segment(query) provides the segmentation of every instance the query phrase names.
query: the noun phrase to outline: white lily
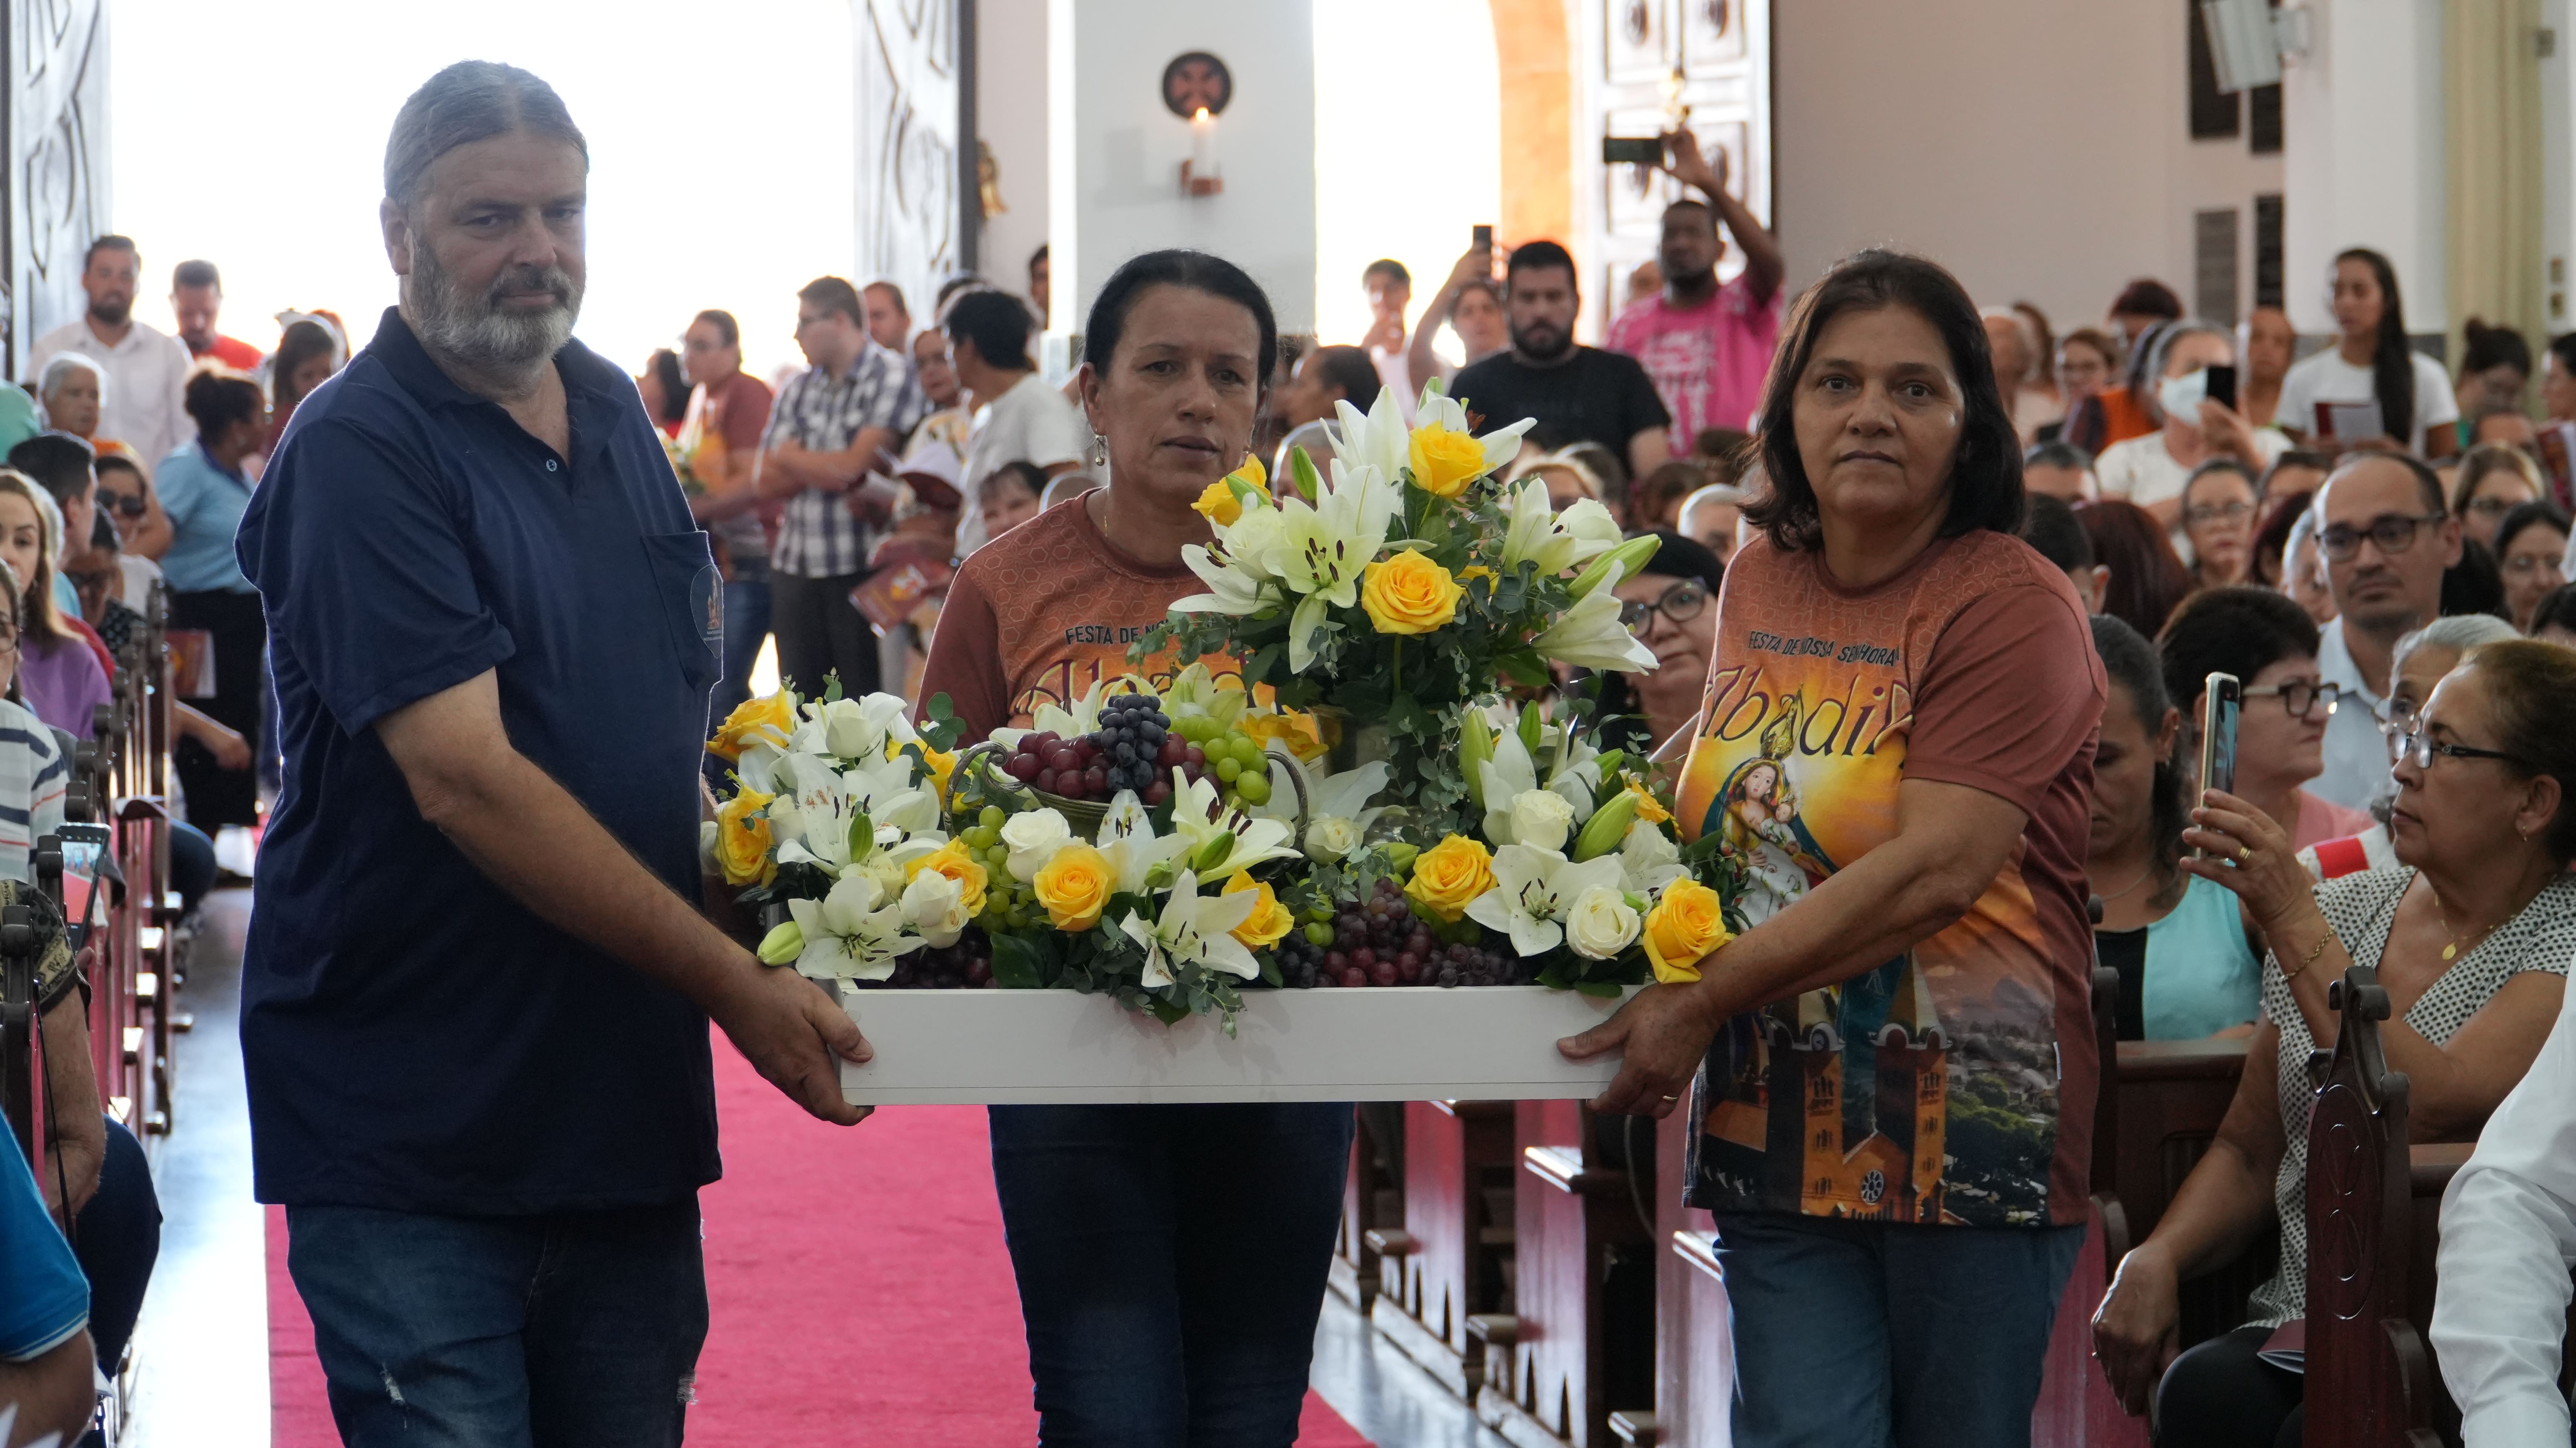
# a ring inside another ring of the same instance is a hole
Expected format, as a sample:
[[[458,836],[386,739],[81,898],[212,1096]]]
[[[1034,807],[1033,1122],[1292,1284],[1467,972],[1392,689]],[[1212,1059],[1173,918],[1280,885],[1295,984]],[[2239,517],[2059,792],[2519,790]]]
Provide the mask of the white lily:
[[[1548,843],[1543,833],[1524,840],[1520,824],[1544,825],[1553,813],[1521,805],[1523,795],[1542,790],[1555,794],[1567,808],[1564,825],[1569,831],[1591,815],[1600,772],[1589,746],[1568,747],[1560,734],[1557,748],[1551,752],[1541,745],[1551,767],[1545,779],[1516,730],[1507,730],[1494,736],[1491,757],[1482,764],[1482,786],[1488,806],[1483,826],[1488,841],[1496,845],[1531,844],[1554,850],[1564,842]]]
[[[1179,873],[1157,921],[1151,922],[1132,912],[1119,924],[1122,931],[1147,951],[1140,983],[1149,988],[1173,985],[1175,968],[1195,965],[1249,979],[1260,973],[1253,955],[1229,933],[1248,919],[1260,896],[1256,890],[1209,896],[1199,896],[1197,876],[1186,868]]]
[[[1315,659],[1314,637],[1325,620],[1326,606],[1355,607],[1362,572],[1379,554],[1394,519],[1395,493],[1385,474],[1372,467],[1350,468],[1336,461],[1334,482],[1313,507],[1294,497],[1281,505],[1280,571],[1288,588],[1301,596],[1291,620],[1290,661],[1292,671],[1304,671]]]
[[[809,702],[803,707],[807,717],[791,742],[791,750],[823,754],[845,761],[873,761],[919,738],[908,720],[909,705],[898,696],[874,693],[857,698]]]
[[[1619,618],[1622,604],[1613,591],[1624,570],[1613,564],[1602,585],[1578,601],[1555,623],[1532,639],[1532,646],[1545,658],[1574,666],[1604,671],[1649,672],[1658,666],[1654,655]]]
[[[882,980],[892,975],[896,958],[925,944],[921,937],[903,934],[901,910],[885,905],[883,893],[875,879],[862,871],[844,875],[822,901],[790,899],[789,912],[803,934],[803,948],[795,964],[799,973],[815,979],[845,980],[850,979]]]
[[[1340,861],[1362,845],[1368,829],[1385,810],[1369,803],[1386,785],[1389,775],[1386,763],[1374,761],[1337,774],[1321,775],[1302,762],[1271,756],[1272,791],[1268,800],[1250,811],[1261,818],[1275,819],[1295,827],[1298,795],[1286,776],[1293,773],[1302,779],[1308,804],[1306,833],[1300,842],[1307,857],[1320,862]]]
[[[1052,731],[1065,740],[1097,731],[1099,715],[1115,684],[1118,693],[1133,691],[1151,692],[1139,680],[1123,677],[1115,680],[1105,678],[1098,680],[1078,698],[1063,705],[1043,704],[1033,711],[1031,726],[1032,731]]]
[[[1184,563],[1208,586],[1206,592],[1184,596],[1170,604],[1171,611],[1186,613],[1220,613],[1242,618],[1284,602],[1277,582],[1265,579],[1198,544],[1188,544],[1182,549]]]
[[[1351,470],[1374,468],[1380,476],[1391,480],[1410,463],[1410,434],[1393,388],[1383,386],[1365,414],[1349,399],[1335,403],[1340,425],[1333,439],[1334,461]]]
[[[1145,894],[1152,888],[1152,874],[1190,845],[1187,839],[1177,834],[1157,835],[1149,814],[1133,791],[1121,791],[1113,798],[1096,835],[1095,844],[1117,873],[1116,893]]]
[[[855,818],[865,814],[873,827],[873,844],[883,846],[906,844],[940,824],[936,793],[914,786],[910,759],[866,761],[843,771],[831,759],[811,753],[787,754],[772,772],[781,789],[766,811],[772,823],[780,863],[814,863],[837,877],[870,850],[854,847],[849,835]]]
[[[1219,807],[1218,787],[1212,775],[1192,783],[1176,768],[1171,816],[1175,835],[1181,839],[1196,873],[1211,882],[1226,880],[1248,868],[1274,859],[1293,858],[1298,852],[1292,844],[1292,822]],[[1199,857],[1212,841],[1231,836],[1226,852],[1214,861]]]
[[[1525,957],[1549,951],[1564,939],[1562,919],[1569,907],[1588,890],[1598,887],[1617,889],[1623,881],[1619,861],[1607,856],[1577,864],[1555,852],[1512,843],[1497,850],[1491,864],[1497,886],[1468,904],[1467,915],[1486,927],[1508,933],[1518,954]]]
[[[1526,477],[1508,491],[1506,505],[1508,521],[1501,567],[1507,574],[1526,561],[1534,563],[1539,577],[1559,576],[1617,545],[1621,538],[1615,522],[1600,503],[1586,498],[1559,515],[1549,507],[1545,482],[1534,475]]]
[[[1640,820],[1632,824],[1615,858],[1619,861],[1628,891],[1653,898],[1672,883],[1690,873],[1680,862],[1678,845],[1654,824]]]

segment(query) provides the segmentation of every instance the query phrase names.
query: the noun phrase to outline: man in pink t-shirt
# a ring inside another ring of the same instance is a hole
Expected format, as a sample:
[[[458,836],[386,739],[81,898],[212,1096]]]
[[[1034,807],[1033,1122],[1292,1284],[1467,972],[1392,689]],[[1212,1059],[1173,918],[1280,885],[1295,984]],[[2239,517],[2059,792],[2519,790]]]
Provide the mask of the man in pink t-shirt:
[[[1664,138],[1671,158],[1664,170],[1710,199],[1676,201],[1663,212],[1659,260],[1664,279],[1663,292],[1623,310],[1607,327],[1605,346],[1634,357],[1649,374],[1673,418],[1670,433],[1674,455],[1687,455],[1701,429],[1750,429],[1780,327],[1783,265],[1777,242],[1726,188],[1722,152],[1714,169],[1702,156],[1696,138],[1684,129]],[[1735,279],[1720,286],[1714,270],[1725,249],[1716,225],[1721,220],[1745,252],[1745,267]]]

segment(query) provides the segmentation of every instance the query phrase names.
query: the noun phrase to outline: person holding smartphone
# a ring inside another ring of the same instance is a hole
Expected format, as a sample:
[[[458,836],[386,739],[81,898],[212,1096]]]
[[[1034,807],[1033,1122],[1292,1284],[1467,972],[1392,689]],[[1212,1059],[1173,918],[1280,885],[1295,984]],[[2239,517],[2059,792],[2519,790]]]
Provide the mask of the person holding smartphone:
[[[2213,323],[2186,318],[2159,331],[2150,353],[2145,375],[2152,381],[2139,398],[2158,430],[2106,447],[2096,461],[2096,473],[2103,496],[2124,498],[2144,508],[2169,530],[2181,524],[2185,483],[2198,467],[2216,457],[2233,456],[2257,476],[2291,444],[2279,430],[2253,427],[2235,407],[2236,351],[2231,333]]]
[[[1756,409],[1781,325],[1783,260],[1775,239],[1728,188],[1728,156],[1704,157],[1696,137],[1684,128],[1661,138],[1656,166],[1706,199],[1686,198],[1669,203],[1662,215],[1658,254],[1663,291],[1617,313],[1605,333],[1605,347],[1634,357],[1644,366],[1671,414],[1671,454],[1686,455],[1703,428],[1743,429]],[[1728,233],[1744,251],[1744,266],[1735,278],[1720,284],[1716,270],[1725,253]]]

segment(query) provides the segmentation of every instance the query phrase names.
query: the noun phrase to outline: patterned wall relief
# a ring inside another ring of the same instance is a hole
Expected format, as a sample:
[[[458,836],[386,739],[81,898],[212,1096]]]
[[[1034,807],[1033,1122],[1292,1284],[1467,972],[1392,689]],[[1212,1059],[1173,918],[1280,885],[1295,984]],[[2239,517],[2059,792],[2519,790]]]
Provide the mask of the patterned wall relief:
[[[34,337],[81,315],[86,303],[77,283],[83,252],[92,237],[109,229],[107,94],[108,29],[105,0],[9,0],[7,142],[10,167],[7,197],[7,364],[14,377]]]
[[[938,279],[964,266],[959,194],[960,38],[957,9],[972,0],[857,0],[853,7],[858,49],[855,100],[857,130],[857,281],[884,276],[903,288],[917,321],[927,320]]]

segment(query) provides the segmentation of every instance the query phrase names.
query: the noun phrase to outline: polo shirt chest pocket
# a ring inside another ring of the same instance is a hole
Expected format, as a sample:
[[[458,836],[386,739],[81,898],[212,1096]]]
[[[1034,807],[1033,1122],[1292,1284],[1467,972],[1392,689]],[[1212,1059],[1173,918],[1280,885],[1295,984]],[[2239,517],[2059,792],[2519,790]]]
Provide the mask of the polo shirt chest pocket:
[[[661,602],[666,626],[690,689],[702,692],[712,688],[722,671],[723,599],[720,574],[713,563],[706,531],[643,535],[639,537],[651,574],[652,591]]]

